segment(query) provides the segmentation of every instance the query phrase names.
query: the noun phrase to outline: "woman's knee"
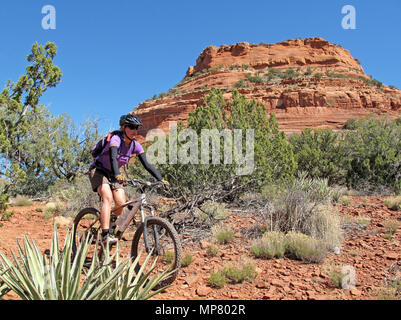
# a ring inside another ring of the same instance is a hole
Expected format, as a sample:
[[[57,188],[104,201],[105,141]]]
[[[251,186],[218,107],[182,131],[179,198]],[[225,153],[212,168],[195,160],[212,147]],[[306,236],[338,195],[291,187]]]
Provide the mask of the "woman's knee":
[[[116,206],[122,205],[122,204],[126,202],[126,198],[125,194],[124,189],[117,189],[113,191],[113,195]]]
[[[104,203],[108,203],[111,204],[113,200],[113,194],[109,185],[105,184],[102,184],[102,185],[98,187],[98,192]]]

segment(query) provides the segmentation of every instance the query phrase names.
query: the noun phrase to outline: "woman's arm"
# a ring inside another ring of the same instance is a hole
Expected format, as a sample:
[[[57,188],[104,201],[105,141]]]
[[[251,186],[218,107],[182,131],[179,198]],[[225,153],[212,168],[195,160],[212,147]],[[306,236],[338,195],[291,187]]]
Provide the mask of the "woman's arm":
[[[115,146],[111,146],[110,149],[110,161],[112,177],[114,178],[121,174],[120,173],[118,166],[118,162],[117,158],[118,148]]]
[[[156,168],[154,168],[154,166],[147,161],[146,156],[144,152],[143,152],[139,154],[138,157],[141,163],[148,172],[159,181],[162,181],[162,178],[160,174]]]

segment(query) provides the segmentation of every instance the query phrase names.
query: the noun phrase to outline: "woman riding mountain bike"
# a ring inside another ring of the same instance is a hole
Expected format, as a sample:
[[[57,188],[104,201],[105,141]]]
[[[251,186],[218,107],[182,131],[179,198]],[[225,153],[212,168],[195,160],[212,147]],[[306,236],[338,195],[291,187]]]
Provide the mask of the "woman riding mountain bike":
[[[139,142],[135,140],[139,126],[143,126],[139,117],[133,114],[127,114],[120,117],[120,130],[113,132],[114,134],[104,147],[100,154],[96,156],[89,168],[89,178],[93,191],[98,193],[102,200],[102,206],[100,212],[100,221],[102,232],[102,242],[106,245],[115,244],[118,240],[110,229],[110,215],[113,199],[116,207],[126,203],[126,196],[123,187],[126,183],[126,178],[120,173],[119,169],[123,166],[128,164],[133,157],[137,155],[144,168],[154,177],[159,181],[163,182],[166,188],[168,187],[168,182],[162,178],[157,169],[147,161],[145,153],[143,148]],[[117,216],[122,213],[123,208],[114,212]]]

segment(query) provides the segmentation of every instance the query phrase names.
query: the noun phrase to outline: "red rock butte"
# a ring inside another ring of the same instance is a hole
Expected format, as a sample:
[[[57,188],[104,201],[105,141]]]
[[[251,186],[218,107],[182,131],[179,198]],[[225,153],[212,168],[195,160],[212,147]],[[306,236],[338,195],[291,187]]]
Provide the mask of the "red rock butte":
[[[274,44],[252,44],[245,42],[232,45],[212,46],[205,48],[196,61],[196,65],[189,67],[183,80],[167,92],[157,95],[134,108],[134,112],[139,115],[145,126],[139,133],[142,142],[148,130],[157,128],[168,132],[170,121],[187,120],[189,112],[204,103],[204,98],[212,87],[221,89],[228,103],[232,95],[232,91],[236,89],[248,99],[254,99],[264,104],[267,113],[275,113],[281,130],[287,133],[298,132],[305,128],[321,128],[342,129],[347,119],[367,117],[374,114],[386,115],[390,118],[401,117],[401,91],[394,87],[385,85],[365,73],[358,60],[351,55],[349,51],[336,44],[332,44],[320,37],[290,40]]]

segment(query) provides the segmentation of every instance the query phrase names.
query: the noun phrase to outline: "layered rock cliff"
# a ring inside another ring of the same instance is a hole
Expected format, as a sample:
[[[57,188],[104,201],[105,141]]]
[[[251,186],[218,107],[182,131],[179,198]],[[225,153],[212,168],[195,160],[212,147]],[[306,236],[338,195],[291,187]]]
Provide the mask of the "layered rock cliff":
[[[204,103],[204,98],[212,87],[221,88],[224,92],[225,99],[230,100],[233,89],[237,89],[249,99],[256,99],[264,104],[267,112],[275,112],[281,130],[287,133],[296,132],[308,127],[341,129],[346,121],[351,118],[358,118],[374,114],[386,114],[390,118],[399,117],[401,113],[401,91],[393,87],[388,87],[365,73],[358,60],[351,56],[350,52],[340,46],[331,43],[321,38],[310,38],[303,40],[299,39],[289,40],[275,44],[250,44],[246,42],[228,46],[224,45],[220,47],[209,46],[202,52],[196,61],[196,65],[188,68],[185,78],[167,93],[161,94],[140,104],[133,111],[142,118],[145,127],[138,133],[144,137],[149,129],[158,128],[168,131],[169,121],[186,120],[190,111]]]

